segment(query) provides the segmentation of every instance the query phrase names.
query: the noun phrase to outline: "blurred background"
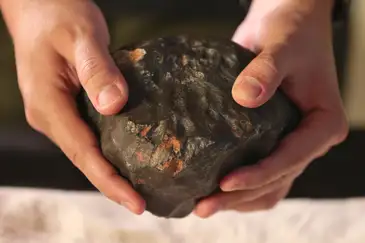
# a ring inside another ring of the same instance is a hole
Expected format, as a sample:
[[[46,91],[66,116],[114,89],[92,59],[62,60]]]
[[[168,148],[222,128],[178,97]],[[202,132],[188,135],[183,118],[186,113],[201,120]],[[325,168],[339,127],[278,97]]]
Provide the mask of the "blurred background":
[[[341,90],[346,109],[350,120],[351,132],[347,140],[342,144],[334,148],[325,156],[315,161],[297,181],[288,197],[338,198],[361,196],[365,195],[365,119],[365,70],[364,66],[365,58],[365,0],[353,0],[348,20],[334,24],[334,46]],[[2,19],[0,25],[0,165],[0,186],[11,186],[53,188],[84,190],[95,190],[84,177],[47,138],[33,131],[27,124],[25,120],[22,100],[18,89],[12,43]],[[144,1],[96,1],[106,16],[109,25],[112,38],[111,50],[129,42],[161,35],[186,33],[213,34],[222,36],[231,37],[235,29],[245,16],[245,7],[237,1],[231,1],[211,0],[207,5],[205,0],[198,4],[191,1],[172,1],[166,0]]]

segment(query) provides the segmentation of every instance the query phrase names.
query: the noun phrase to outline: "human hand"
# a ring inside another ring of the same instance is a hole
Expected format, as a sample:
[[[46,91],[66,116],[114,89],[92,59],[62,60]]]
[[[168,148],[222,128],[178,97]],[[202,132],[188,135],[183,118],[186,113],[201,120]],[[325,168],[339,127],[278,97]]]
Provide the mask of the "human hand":
[[[125,206],[134,213],[139,214],[144,211],[145,203],[139,194],[135,192],[128,182],[122,179],[105,159],[99,150],[97,142],[93,134],[83,122],[79,116],[75,101],[75,97],[82,86],[85,90],[97,111],[105,115],[113,114],[119,111],[127,101],[128,91],[126,83],[113,61],[108,51],[109,37],[107,26],[101,12],[95,4],[88,0],[13,0],[1,2],[2,11],[14,44],[18,79],[21,92],[24,102],[26,117],[30,125],[36,130],[44,134],[57,144],[78,169],[82,171],[95,187],[108,198]]]
[[[286,196],[293,182],[313,160],[323,155],[333,146],[340,143],[346,138],[348,131],[348,126],[338,87],[332,44],[331,11],[333,0],[311,0],[307,1],[295,0],[254,0],[247,17],[239,27],[234,35],[233,40],[239,44],[259,54],[239,75],[232,89],[232,94],[235,101],[243,106],[251,108],[257,107],[263,104],[272,96],[279,86],[287,95],[301,110],[304,117],[298,128],[283,139],[279,146],[272,154],[255,165],[241,168],[228,175],[221,181],[220,186],[223,192],[216,194],[201,201],[197,206],[195,212],[199,217],[208,217],[221,210],[235,210],[243,212],[248,212],[273,208],[280,200]]]

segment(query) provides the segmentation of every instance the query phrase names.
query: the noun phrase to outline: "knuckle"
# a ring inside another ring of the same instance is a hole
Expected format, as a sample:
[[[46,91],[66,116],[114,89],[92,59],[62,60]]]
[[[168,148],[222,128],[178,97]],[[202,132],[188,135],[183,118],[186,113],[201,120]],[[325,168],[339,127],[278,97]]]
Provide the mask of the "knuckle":
[[[37,123],[36,120],[34,113],[34,111],[32,109],[28,108],[26,108],[25,111],[25,117],[28,124],[32,127],[36,126]]]
[[[272,55],[270,53],[266,52],[262,52],[259,56],[260,61],[264,62],[264,63],[269,65],[273,67],[274,67],[274,59]]]
[[[25,109],[25,117],[28,124],[34,129],[38,131],[43,131],[40,120],[39,112],[35,109],[29,106],[28,105]]]
[[[260,62],[264,64],[265,68],[267,68],[275,75],[279,73],[278,68],[276,64],[275,65],[275,60],[272,54],[264,52],[260,54],[259,58]]]
[[[248,175],[242,175],[239,180],[239,181],[236,182],[235,186],[238,190],[249,189],[257,187],[257,181],[255,176],[251,174],[246,174]]]
[[[328,146],[324,148],[320,150],[319,150],[316,156],[317,158],[322,157],[326,155],[327,155],[327,154],[332,148],[332,146]]]
[[[280,74],[279,69],[276,63],[275,58],[270,52],[262,52],[245,68],[244,69],[244,75],[255,77],[261,85],[265,86],[268,90],[271,90],[275,88],[279,85],[279,78]]]
[[[81,171],[85,174],[87,174],[87,173],[84,163],[82,163],[82,161],[80,153],[78,150],[75,150],[71,152],[70,157],[71,162]]]
[[[272,187],[273,189],[277,189],[281,188],[286,184],[288,180],[292,180],[292,179],[295,175],[296,172],[291,173],[293,174],[287,174],[283,176],[282,176],[278,179],[276,180],[278,181],[273,182]]]
[[[337,132],[335,136],[335,141],[333,141],[337,144],[342,143],[347,137],[349,133],[349,123],[346,117],[342,117],[342,118],[338,120],[337,128]]]
[[[266,200],[264,200],[263,208],[267,210],[269,209],[273,209],[277,204],[279,200],[274,196],[270,196],[272,197],[267,197]]]
[[[79,81],[83,83],[83,85],[87,85],[90,80],[92,79],[102,71],[102,68],[97,57],[93,56],[91,56],[81,61],[80,66],[80,75],[79,73],[81,80]]]
[[[87,23],[82,23],[84,24],[78,24],[78,25],[74,27],[73,31],[75,36],[80,39],[90,39],[95,38],[97,34],[96,33],[95,27]]]
[[[269,194],[263,198],[263,208],[266,209],[272,209],[278,204],[281,199],[281,196],[280,191],[276,191]]]
[[[270,163],[267,162],[267,160],[263,160],[253,167],[251,171],[247,171],[247,173],[242,174],[242,178],[241,182],[244,187],[251,188],[257,188],[263,186],[268,183],[269,183],[272,175],[270,173],[272,170],[271,166],[270,168]]]

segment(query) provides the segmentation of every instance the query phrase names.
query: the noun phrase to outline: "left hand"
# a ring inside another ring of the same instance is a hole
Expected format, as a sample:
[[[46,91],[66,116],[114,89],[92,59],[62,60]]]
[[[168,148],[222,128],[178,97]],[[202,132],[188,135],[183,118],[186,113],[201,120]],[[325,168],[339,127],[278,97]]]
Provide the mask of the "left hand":
[[[123,179],[102,153],[96,138],[89,126],[82,119],[77,108],[76,97],[82,87],[85,90],[95,109],[103,115],[111,115],[119,112],[127,102],[128,96],[128,88],[124,78],[109,53],[109,32],[103,15],[99,8],[90,0],[0,0],[0,7],[14,44],[18,82],[24,103],[26,120],[33,129],[45,135],[60,148],[69,159],[105,197],[125,207],[135,214],[142,214],[145,209],[145,201],[140,194],[135,191],[127,180]]]
[[[243,106],[251,108],[258,107],[270,99],[280,85],[285,94],[301,109],[304,116],[303,120],[297,129],[283,139],[278,148],[272,154],[255,165],[239,169],[228,175],[221,181],[220,186],[223,192],[211,196],[203,200],[196,206],[195,213],[201,217],[208,217],[221,210],[235,210],[243,212],[248,212],[273,208],[278,202],[286,196],[295,180],[313,160],[323,155],[333,146],[340,143],[347,137],[348,126],[338,86],[332,47],[332,31],[331,12],[334,0],[275,0],[254,0],[252,4],[248,15],[234,35],[233,40],[239,44],[259,54],[241,73],[233,86],[232,95],[236,102]]]

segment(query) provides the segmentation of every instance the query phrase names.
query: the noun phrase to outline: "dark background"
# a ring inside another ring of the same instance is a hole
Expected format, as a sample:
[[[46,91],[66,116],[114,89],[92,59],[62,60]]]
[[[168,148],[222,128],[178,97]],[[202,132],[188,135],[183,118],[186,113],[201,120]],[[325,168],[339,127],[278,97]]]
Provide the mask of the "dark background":
[[[0,65],[1,77],[0,86],[0,186],[12,186],[50,188],[73,190],[96,190],[88,181],[48,139],[33,130],[26,124],[20,95],[16,82],[16,75],[11,42],[2,21],[0,27],[0,50],[1,54]],[[235,29],[245,16],[245,8],[236,1],[224,1],[220,0],[204,1],[141,0],[121,1],[96,1],[106,16],[112,37],[112,49],[129,42],[160,35],[188,33],[215,34],[222,36],[231,37]],[[338,198],[365,196],[365,130],[352,129],[348,138],[345,142],[331,150],[328,154],[312,163],[302,176],[295,183],[288,197]],[[347,20],[334,24],[334,45],[341,89],[345,81],[344,72],[347,50],[348,25]]]

